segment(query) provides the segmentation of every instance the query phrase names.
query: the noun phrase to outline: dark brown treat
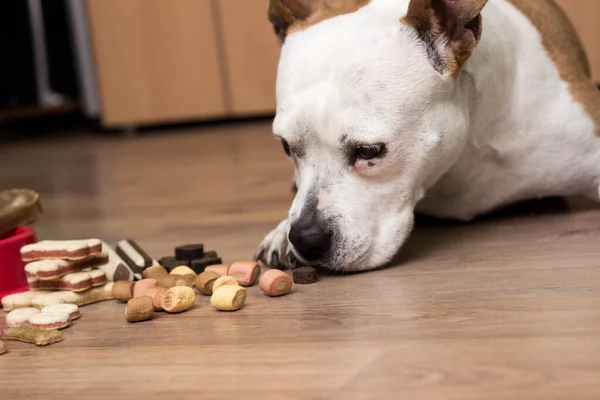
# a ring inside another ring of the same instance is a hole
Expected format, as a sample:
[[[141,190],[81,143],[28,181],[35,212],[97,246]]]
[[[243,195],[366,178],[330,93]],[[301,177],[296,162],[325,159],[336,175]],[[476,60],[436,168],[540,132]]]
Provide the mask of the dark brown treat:
[[[215,251],[207,251],[209,252],[205,252],[203,257],[201,258],[207,258],[205,257],[212,258],[217,258],[218,256],[217,252]]]
[[[210,255],[209,253],[206,253],[204,257],[200,259],[192,260],[190,264],[190,268],[197,274],[199,274],[204,271],[207,266],[213,265],[217,265],[222,264],[222,259],[219,257]]]
[[[134,282],[130,281],[118,281],[113,283],[112,290],[112,296],[116,299],[121,302],[126,303],[133,297]]]
[[[185,245],[179,246],[175,248],[175,258],[178,260],[186,260],[201,259],[204,255],[204,244],[187,244]]]
[[[195,284],[196,288],[204,295],[212,295],[213,292],[212,288],[214,282],[221,276],[215,272],[209,271],[204,271],[198,275]]]
[[[312,267],[300,267],[293,269],[292,274],[294,283],[301,284],[309,284],[316,283],[318,280],[316,269]]]
[[[161,278],[168,275],[169,274],[167,270],[163,267],[159,265],[157,266],[153,266],[148,268],[143,271],[142,275],[144,279],[152,278],[160,281]]]
[[[160,265],[167,269],[167,271],[170,271],[176,267],[182,265],[188,265],[186,261],[183,261],[175,259],[175,257],[170,256],[161,257],[158,261]]]
[[[125,311],[125,317],[128,322],[139,322],[148,320],[152,319],[154,311],[153,301],[152,297],[147,296],[143,296],[130,299],[127,304]]]

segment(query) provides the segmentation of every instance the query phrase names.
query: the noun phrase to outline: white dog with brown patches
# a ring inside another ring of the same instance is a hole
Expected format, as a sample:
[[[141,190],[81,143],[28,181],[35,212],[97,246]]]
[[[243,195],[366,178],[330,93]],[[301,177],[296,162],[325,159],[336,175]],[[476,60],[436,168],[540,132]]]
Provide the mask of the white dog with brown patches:
[[[336,270],[350,271],[367,270],[382,266],[394,256],[411,232],[415,211],[434,216],[466,220],[516,201],[548,196],[581,195],[600,200],[600,94],[590,78],[586,57],[571,26],[553,0],[273,0],[268,15],[283,43],[277,82],[277,114],[272,129],[295,167],[298,190],[287,218],[260,244],[256,258],[270,265],[288,267],[298,263],[317,264]]]

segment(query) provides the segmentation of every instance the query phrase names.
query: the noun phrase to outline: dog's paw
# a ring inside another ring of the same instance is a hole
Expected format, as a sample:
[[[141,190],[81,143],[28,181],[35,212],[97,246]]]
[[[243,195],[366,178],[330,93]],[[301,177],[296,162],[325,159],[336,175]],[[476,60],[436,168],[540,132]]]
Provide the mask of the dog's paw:
[[[265,237],[259,246],[254,257],[254,261],[259,261],[271,267],[284,269],[287,268],[292,268],[296,266],[298,262],[289,245],[287,236],[289,224],[287,220],[281,222],[278,226]]]

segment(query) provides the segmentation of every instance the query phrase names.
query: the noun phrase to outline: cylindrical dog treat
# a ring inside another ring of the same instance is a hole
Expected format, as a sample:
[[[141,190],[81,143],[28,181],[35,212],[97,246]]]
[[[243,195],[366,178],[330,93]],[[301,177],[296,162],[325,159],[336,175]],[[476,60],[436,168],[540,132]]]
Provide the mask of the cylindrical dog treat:
[[[216,289],[211,297],[211,304],[215,309],[223,311],[235,311],[241,309],[245,302],[247,295],[247,290],[243,287],[236,285],[225,285]]]
[[[131,281],[118,281],[113,284],[111,292],[113,297],[119,301],[125,303],[133,297],[134,287],[135,283]]]
[[[146,279],[152,278],[158,280],[159,282],[161,278],[168,275],[169,274],[167,270],[163,267],[159,265],[155,265],[157,266],[152,266],[144,270],[142,273],[143,278]]]
[[[161,311],[162,309],[160,302],[163,295],[167,290],[166,288],[160,287],[156,287],[152,296],[152,297],[153,304],[155,311]]]
[[[233,277],[229,276],[220,276],[213,284],[213,285],[212,289],[214,293],[219,287],[227,285],[235,285],[240,286],[238,282]]]
[[[34,315],[40,313],[39,309],[29,307],[27,308],[23,308],[15,309],[11,311],[6,314],[6,321],[7,327],[14,327],[25,326],[29,325],[29,318]]]
[[[191,308],[195,301],[195,292],[193,288],[185,286],[179,286],[168,289],[162,296],[160,306],[166,311],[170,313],[176,313],[185,311]]]
[[[261,272],[260,267],[258,263],[253,261],[240,261],[232,264],[229,269],[228,275],[234,277],[238,283],[242,286],[252,286],[257,282]]]
[[[154,290],[154,288],[158,286],[158,280],[151,278],[147,279],[143,279],[135,283],[133,290],[133,297],[151,296]]]
[[[195,276],[187,275],[169,275],[162,278],[159,283],[161,287],[170,288],[180,286],[184,286],[193,287],[195,279]]]
[[[0,341],[0,355],[5,354],[7,351],[7,346],[5,342],[1,340]]]
[[[220,265],[215,265],[207,266],[204,271],[211,271],[216,273],[220,275],[220,276],[224,276],[228,275],[228,273],[230,266],[228,265],[222,264],[218,264]]]
[[[196,278],[196,273],[190,267],[183,265],[181,265],[177,267],[170,271],[170,274],[175,275],[192,275]]]
[[[182,245],[175,248],[175,258],[178,260],[188,260],[199,259],[204,256],[204,248],[203,244],[185,244],[187,245]]]
[[[196,288],[204,295],[211,295],[213,292],[213,284],[220,276],[216,273],[212,271],[204,271],[198,275],[195,284]]]
[[[312,267],[300,267],[293,269],[292,274],[294,283],[301,284],[309,284],[316,283],[318,280],[316,269]]]
[[[290,291],[292,287],[292,279],[284,272],[280,270],[276,269],[272,269],[265,272],[260,278],[259,286],[264,292],[270,296],[274,297],[284,295]]]
[[[154,310],[153,302],[152,297],[148,296],[143,296],[141,297],[135,297],[129,300],[125,309],[125,317],[128,322],[139,322],[148,320],[152,319]]]

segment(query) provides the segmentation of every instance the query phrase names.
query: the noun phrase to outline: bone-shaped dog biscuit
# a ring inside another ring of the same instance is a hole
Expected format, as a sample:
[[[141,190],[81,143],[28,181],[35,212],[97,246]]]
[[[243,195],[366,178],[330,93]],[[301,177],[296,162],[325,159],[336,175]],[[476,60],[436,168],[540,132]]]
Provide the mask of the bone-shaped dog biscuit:
[[[102,241],[98,239],[88,239],[84,240],[65,240],[61,241],[53,240],[47,240],[24,246],[21,249],[21,254],[22,260],[26,262],[47,259],[62,259],[75,260],[82,259],[101,252],[102,248]]]
[[[7,296],[2,299],[2,305],[6,313],[7,312],[17,308],[30,307],[41,309],[48,305],[61,304],[74,304],[80,307],[97,302],[115,298],[111,294],[113,283],[111,282],[104,285],[84,291],[85,292],[76,293],[69,291],[33,291],[15,294]]]
[[[42,280],[36,277],[28,277],[28,283],[31,290],[67,290],[75,292],[81,292],[89,289],[92,287],[104,285],[106,282],[106,277],[103,270],[92,270],[90,271],[71,273],[54,280]]]
[[[3,340],[13,340],[35,344],[39,346],[43,346],[52,344],[62,340],[62,333],[57,330],[48,330],[46,331],[29,327],[30,326],[20,326],[22,327],[8,328],[4,333]]]
[[[30,317],[36,314],[39,314],[40,312],[37,308],[28,307],[26,308],[21,308],[10,311],[6,316],[6,321],[7,327],[17,327],[25,325],[28,325]]]
[[[29,326],[39,329],[44,330],[63,329],[68,327],[71,323],[70,313],[66,312],[48,312],[44,313],[40,313],[32,315],[29,319]]]
[[[108,256],[105,252],[92,256],[79,260],[62,260],[58,259],[33,261],[25,265],[25,270],[27,277],[34,277],[43,280],[49,280],[56,279],[67,274],[79,271],[86,268],[92,268],[102,266],[108,262]]]

